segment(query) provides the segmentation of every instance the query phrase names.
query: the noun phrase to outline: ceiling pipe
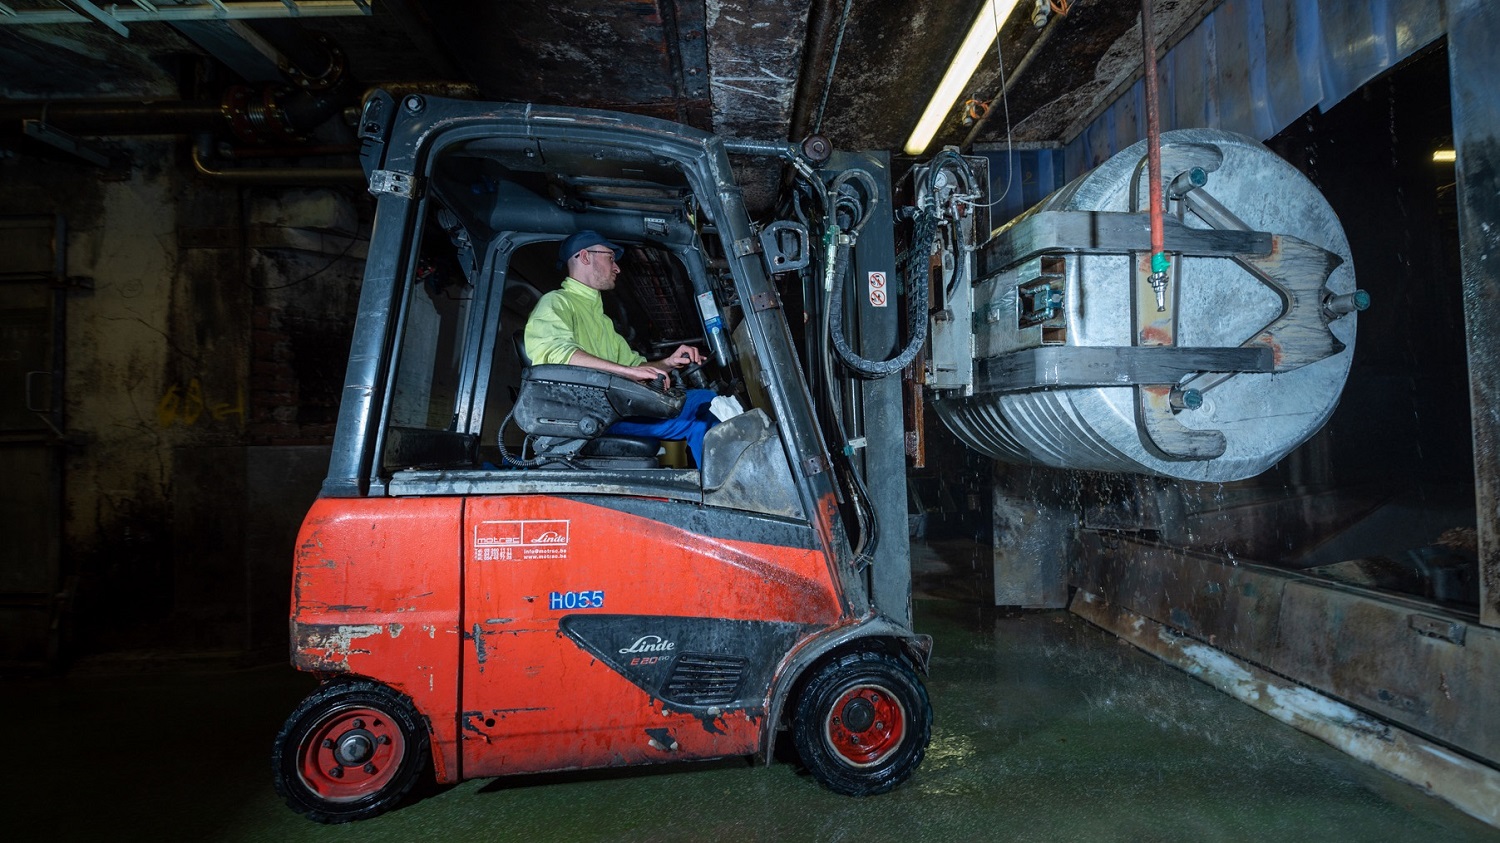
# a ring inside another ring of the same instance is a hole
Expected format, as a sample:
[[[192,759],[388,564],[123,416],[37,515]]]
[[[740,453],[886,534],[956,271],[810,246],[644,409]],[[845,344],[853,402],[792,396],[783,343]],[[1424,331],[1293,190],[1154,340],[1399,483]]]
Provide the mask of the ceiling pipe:
[[[267,167],[237,167],[218,169],[212,164],[213,144],[212,136],[202,135],[191,146],[191,158],[195,171],[205,179],[225,183],[259,185],[362,185],[367,181],[364,171],[358,167],[345,168]]]
[[[213,102],[153,101],[87,101],[70,100],[0,104],[0,122],[8,123],[32,120],[76,134],[92,136],[128,135],[162,135],[185,134],[225,128],[221,104]]]
[[[808,34],[804,49],[787,139],[798,141],[810,133],[813,116],[818,104],[822,101],[831,80],[826,79],[832,61],[833,43],[835,36],[835,6],[843,8],[843,0],[813,0],[808,11]]]

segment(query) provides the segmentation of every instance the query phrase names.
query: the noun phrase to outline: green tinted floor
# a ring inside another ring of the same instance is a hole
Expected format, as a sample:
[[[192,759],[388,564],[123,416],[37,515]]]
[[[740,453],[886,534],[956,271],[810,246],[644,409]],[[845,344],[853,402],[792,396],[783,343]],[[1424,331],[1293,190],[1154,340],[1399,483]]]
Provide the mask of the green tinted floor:
[[[968,570],[978,551],[962,544],[915,548],[920,573],[917,626],[937,639],[929,686],[935,709],[934,738],[925,761],[912,780],[891,794],[861,800],[832,795],[785,763],[767,768],[737,761],[630,772],[472,781],[431,794],[384,817],[342,826],[318,826],[285,809],[269,786],[269,745],[281,721],[310,686],[306,678],[280,667],[103,675],[97,666],[62,679],[6,681],[1,702],[8,762],[0,774],[0,838],[8,840],[439,841],[945,841],[1439,841],[1500,840],[1500,833],[1317,741],[1282,725],[1062,612],[1004,613],[984,609],[960,587],[944,586],[943,571]]]

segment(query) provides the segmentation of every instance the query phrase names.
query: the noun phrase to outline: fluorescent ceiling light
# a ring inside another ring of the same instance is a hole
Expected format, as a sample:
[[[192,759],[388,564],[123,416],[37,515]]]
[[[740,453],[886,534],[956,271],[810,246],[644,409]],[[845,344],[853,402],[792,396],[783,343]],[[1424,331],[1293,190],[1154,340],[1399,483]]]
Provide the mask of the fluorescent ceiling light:
[[[1012,11],[1018,0],[986,0],[904,147],[906,154],[918,155],[924,152],[966,85],[997,35],[1000,28]]]
[[[1453,149],[1440,149],[1434,151],[1432,157],[1433,162],[1440,163],[1452,163],[1456,162],[1456,151]]]

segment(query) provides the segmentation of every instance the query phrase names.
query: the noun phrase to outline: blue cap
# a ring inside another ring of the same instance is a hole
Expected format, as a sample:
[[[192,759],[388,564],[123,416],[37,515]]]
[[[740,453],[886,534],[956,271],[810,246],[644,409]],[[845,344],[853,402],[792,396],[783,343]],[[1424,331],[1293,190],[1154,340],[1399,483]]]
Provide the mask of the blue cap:
[[[601,245],[611,249],[617,262],[624,256],[624,248],[612,243],[593,230],[580,230],[562,241],[556,266],[559,270],[564,267],[569,258],[576,254],[581,250]]]

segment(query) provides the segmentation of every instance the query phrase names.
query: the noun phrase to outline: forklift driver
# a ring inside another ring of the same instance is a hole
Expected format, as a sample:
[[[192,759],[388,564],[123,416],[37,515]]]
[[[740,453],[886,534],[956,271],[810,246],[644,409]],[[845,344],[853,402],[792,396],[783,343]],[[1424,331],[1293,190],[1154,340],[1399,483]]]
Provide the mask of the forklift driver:
[[[559,289],[543,295],[528,318],[524,334],[525,349],[534,364],[567,364],[588,367],[641,382],[653,382],[688,364],[703,362],[702,354],[693,346],[681,345],[669,356],[650,362],[631,348],[603,312],[601,291],[614,289],[620,269],[617,262],[625,250],[590,229],[569,236],[560,246],[558,268],[566,264],[568,274]],[[703,466],[703,435],[718,421],[709,409],[716,393],[707,389],[690,389],[679,416],[671,419],[626,419],[609,426],[607,433],[672,440],[685,439],[697,467]]]

